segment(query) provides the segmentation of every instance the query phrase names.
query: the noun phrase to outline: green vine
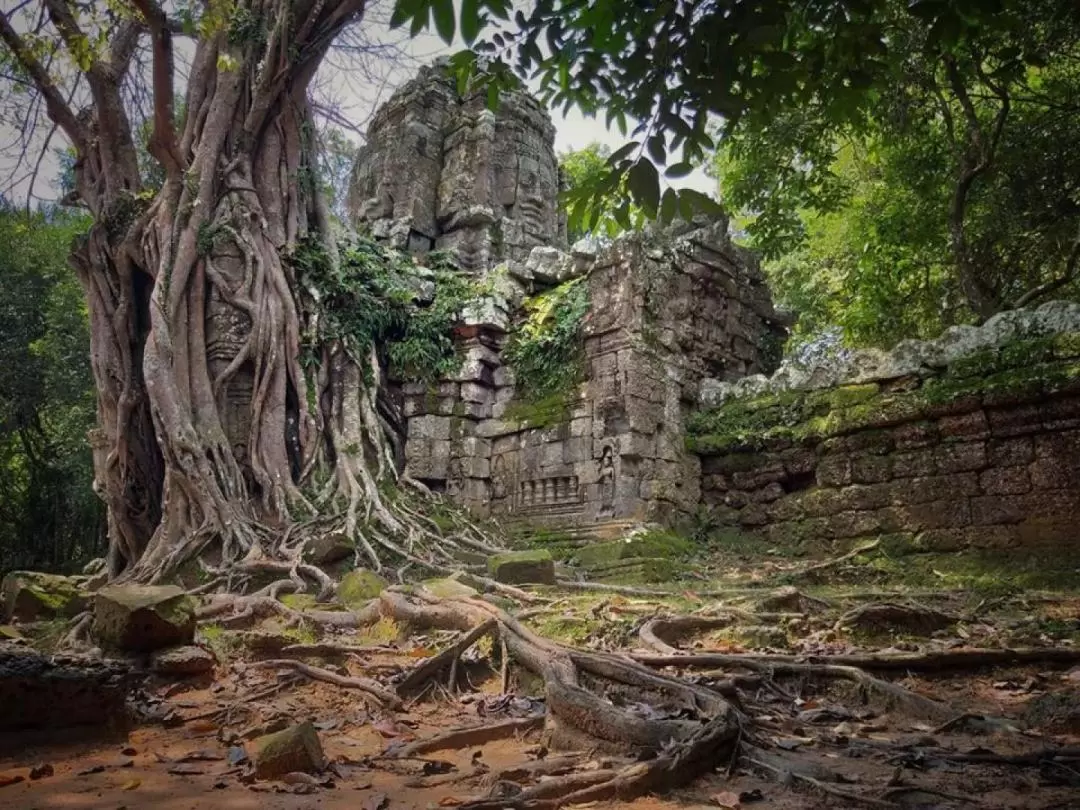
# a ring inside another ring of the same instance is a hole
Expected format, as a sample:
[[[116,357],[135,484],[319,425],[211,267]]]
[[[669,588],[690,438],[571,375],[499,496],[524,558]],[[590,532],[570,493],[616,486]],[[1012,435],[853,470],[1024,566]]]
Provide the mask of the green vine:
[[[584,278],[576,278],[525,301],[527,317],[513,332],[503,354],[518,380],[518,402],[534,404],[566,398],[584,375],[584,359],[581,330],[589,308],[588,288]]]
[[[302,287],[310,293],[319,316],[304,338],[302,362],[308,369],[317,366],[324,346],[338,341],[357,357],[364,357],[373,343],[395,373],[405,379],[430,383],[455,371],[460,362],[453,339],[453,329],[463,307],[475,297],[475,290],[445,255],[433,253],[426,257],[427,267],[417,266],[411,257],[357,236],[339,244],[340,261],[336,269],[318,239],[310,236],[297,245],[290,259]]]

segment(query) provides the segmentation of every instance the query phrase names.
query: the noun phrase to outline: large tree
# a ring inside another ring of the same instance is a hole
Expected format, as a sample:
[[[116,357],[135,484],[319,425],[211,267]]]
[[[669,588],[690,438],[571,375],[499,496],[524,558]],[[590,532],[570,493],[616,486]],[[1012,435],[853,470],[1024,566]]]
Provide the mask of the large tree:
[[[198,554],[220,567],[296,556],[294,545],[312,531],[344,531],[356,537],[373,567],[379,568],[388,548],[402,561],[416,536],[431,530],[383,501],[379,483],[398,476],[377,403],[381,372],[376,348],[320,330],[321,290],[298,274],[303,268],[345,274],[332,234],[330,213],[315,176],[315,124],[309,92],[318,69],[337,39],[362,20],[366,0],[221,0],[168,7],[152,0],[86,6],[66,0],[41,0],[0,14],[0,38],[15,86],[29,87],[75,151],[71,200],[87,209],[94,223],[71,256],[89,300],[93,373],[98,388],[98,428],[93,439],[97,488],[108,506],[110,574],[152,582]],[[148,151],[159,171],[157,184],[140,171],[138,111],[131,104],[132,86],[151,88]],[[149,52],[145,74],[138,56]]]

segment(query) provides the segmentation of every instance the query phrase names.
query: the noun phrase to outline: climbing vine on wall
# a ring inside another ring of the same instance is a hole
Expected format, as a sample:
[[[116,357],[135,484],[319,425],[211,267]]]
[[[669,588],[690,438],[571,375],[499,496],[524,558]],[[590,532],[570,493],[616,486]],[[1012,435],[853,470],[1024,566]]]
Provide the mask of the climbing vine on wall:
[[[581,329],[589,308],[588,288],[584,278],[576,278],[525,301],[527,316],[512,334],[503,354],[516,376],[519,401],[534,402],[568,393],[583,375],[583,361]]]
[[[304,364],[309,367],[318,363],[322,347],[336,341],[358,356],[365,355],[373,344],[395,372],[403,378],[428,382],[454,371],[459,362],[452,331],[463,307],[476,297],[477,292],[445,253],[435,252],[427,255],[423,267],[411,257],[359,236],[339,243],[339,261],[336,266],[316,238],[301,241],[291,259],[301,285],[314,300],[317,316],[311,320],[304,342]]]

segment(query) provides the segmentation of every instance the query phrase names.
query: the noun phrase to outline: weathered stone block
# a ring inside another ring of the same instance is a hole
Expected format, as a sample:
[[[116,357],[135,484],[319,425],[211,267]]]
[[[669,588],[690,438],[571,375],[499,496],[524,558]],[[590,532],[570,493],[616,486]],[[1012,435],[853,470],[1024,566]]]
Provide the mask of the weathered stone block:
[[[964,527],[972,523],[972,509],[968,498],[956,497],[945,500],[940,500],[917,504],[900,506],[895,508],[899,523],[898,530],[920,531],[926,529]]]
[[[121,650],[147,652],[167,647],[192,643],[195,629],[195,606],[193,601],[181,588],[174,586],[113,585],[100,589],[94,596],[93,636],[104,646]]]
[[[0,601],[3,622],[13,621],[26,622],[45,619],[74,617],[85,609],[89,596],[75,579],[59,575],[25,571],[13,571],[4,576],[0,589]]]
[[[313,724],[309,721],[257,739],[254,744],[253,762],[255,777],[262,780],[275,779],[292,772],[315,773],[322,771],[326,764],[318,734]]]
[[[938,470],[942,473],[950,473],[983,470],[987,465],[986,442],[978,441],[967,441],[960,443],[941,445],[935,453]]]
[[[1013,436],[1028,435],[1037,432],[1041,425],[1041,414],[1037,405],[1000,409],[991,409],[987,411],[987,416],[991,435],[996,438],[1005,438]]]
[[[451,436],[450,424],[451,419],[443,416],[427,415],[408,420],[410,442],[414,439],[449,440]]]
[[[991,439],[987,444],[987,460],[989,465],[995,467],[1011,467],[1029,463],[1035,459],[1034,443],[1031,437],[1017,437],[1008,439]]]
[[[494,401],[494,393],[492,389],[484,385],[474,382],[462,382],[460,390],[460,396],[463,401],[467,403],[492,404]]]
[[[563,444],[563,459],[565,463],[572,464],[586,461],[591,459],[593,454],[592,440],[591,437],[568,438]]]
[[[496,581],[508,584],[524,584],[531,583],[555,585],[554,561],[548,550],[531,550],[501,553],[493,556],[488,560],[488,571]]]
[[[852,483],[852,467],[850,457],[837,454],[835,455],[826,455],[818,461],[816,472],[816,481],[821,486],[842,486]]]
[[[921,449],[895,453],[892,457],[892,475],[896,478],[904,478],[928,476],[936,474],[938,470],[935,456],[932,450]]]
[[[1022,467],[997,467],[986,470],[980,474],[980,485],[984,493],[991,495],[1001,495],[1020,494],[1030,491],[1032,486],[1030,477],[1026,468]]]
[[[186,677],[204,674],[212,670],[215,662],[212,654],[197,646],[189,645],[168,648],[154,652],[150,659],[150,667],[155,673],[165,676]]]
[[[489,478],[491,474],[491,467],[490,460],[486,458],[470,456],[463,456],[459,461],[462,475],[468,478]]]
[[[987,419],[987,414],[980,409],[969,413],[942,416],[938,421],[938,428],[943,438],[969,440],[979,438],[984,438],[990,435],[990,424]]]
[[[892,458],[887,455],[866,455],[856,457],[851,460],[851,480],[856,483],[868,484],[877,483],[889,480],[892,476]]]

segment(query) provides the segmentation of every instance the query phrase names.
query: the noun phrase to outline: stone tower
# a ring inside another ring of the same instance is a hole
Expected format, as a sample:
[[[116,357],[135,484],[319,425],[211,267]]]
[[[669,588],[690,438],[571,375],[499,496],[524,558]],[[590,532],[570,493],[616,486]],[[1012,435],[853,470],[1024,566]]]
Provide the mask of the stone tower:
[[[487,109],[485,92],[459,96],[454,81],[440,65],[422,68],[417,77],[403,86],[376,114],[369,128],[367,144],[361,149],[351,183],[349,209],[353,226],[399,249],[415,251],[453,249],[463,269],[479,274],[506,260],[524,262],[533,247],[565,244],[565,224],[558,211],[559,170],[554,150],[554,128],[547,113],[534,98],[522,91],[504,93],[496,110]]]
[[[607,245],[589,238],[567,249],[564,221],[558,210],[559,171],[554,150],[554,128],[545,110],[526,92],[504,93],[495,112],[486,108],[486,94],[461,96],[442,68],[424,68],[376,113],[353,175],[349,206],[353,226],[404,251],[452,250],[464,271],[485,278],[486,296],[466,309],[455,332],[463,363],[457,372],[432,384],[403,382],[398,393],[405,427],[404,462],[407,474],[475,511],[508,520],[579,528],[598,535],[624,524],[690,513],[700,499],[700,464],[685,448],[684,415],[696,404],[702,379],[734,380],[770,369],[776,341],[784,332],[754,257],[731,243],[724,219],[626,235]],[[519,380],[502,355],[508,333],[520,318],[525,298],[576,278],[587,287],[591,307],[581,331],[581,382],[565,393],[565,405],[546,417],[530,410],[529,380]]]

